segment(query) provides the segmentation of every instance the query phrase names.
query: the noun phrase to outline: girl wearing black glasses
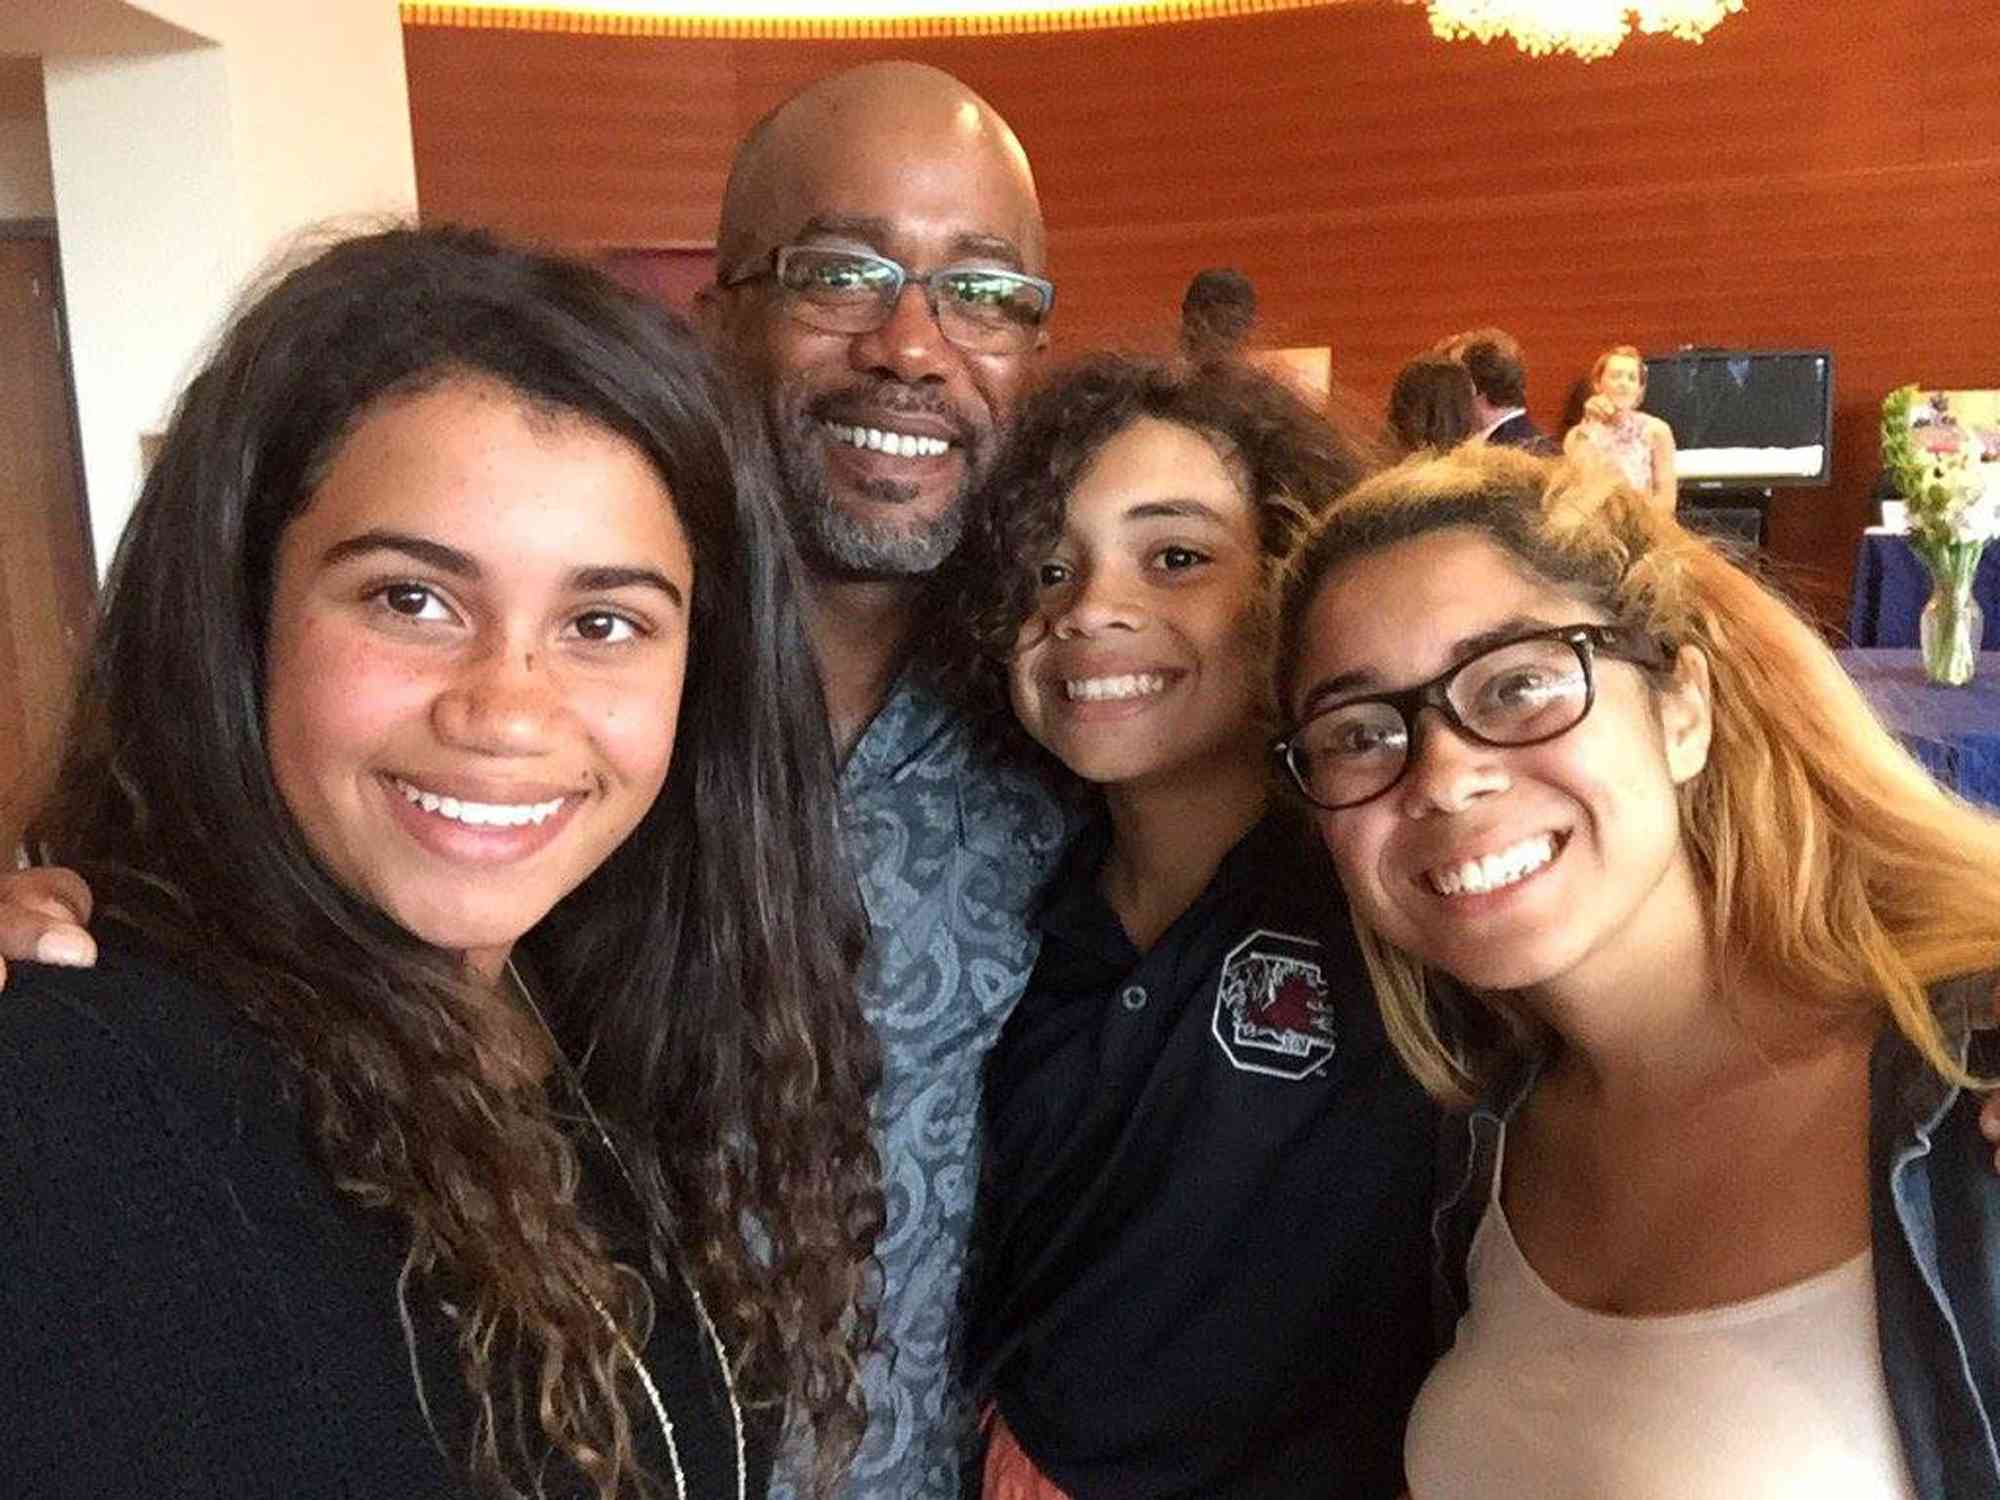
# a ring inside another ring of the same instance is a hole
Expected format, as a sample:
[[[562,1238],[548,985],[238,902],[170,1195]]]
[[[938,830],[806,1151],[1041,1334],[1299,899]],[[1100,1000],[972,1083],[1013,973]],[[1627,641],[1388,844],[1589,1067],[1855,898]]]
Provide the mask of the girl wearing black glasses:
[[[1408,463],[1363,485],[1312,530],[1283,588],[1279,688],[1292,728],[1277,748],[1317,820],[1348,894],[1395,1046],[1435,1097],[1470,1110],[1450,1128],[1435,1240],[1457,1341],[1423,1387],[1405,1447],[1413,1496],[1971,1495],[2000,1489],[1992,1425],[2000,1392],[2000,1198],[1967,1084],[1996,1070],[1987,1040],[2000,958],[2000,821],[1952,799],[1892,740],[1808,625],[1716,550],[1612,482],[1489,448]]]

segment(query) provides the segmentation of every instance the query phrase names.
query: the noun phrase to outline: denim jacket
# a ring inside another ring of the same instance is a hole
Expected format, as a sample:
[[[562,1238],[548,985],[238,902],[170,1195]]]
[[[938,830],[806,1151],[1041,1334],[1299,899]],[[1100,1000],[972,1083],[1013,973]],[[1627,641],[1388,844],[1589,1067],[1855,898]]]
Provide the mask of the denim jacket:
[[[1878,1329],[1888,1391],[1916,1493],[1925,1500],[2000,1496],[2000,1448],[1994,1424],[2000,1417],[2000,1175],[1976,1121],[1982,1096],[1955,1087],[1939,1076],[1893,1027],[1885,1027],[1870,1060],[1870,1192]],[[1474,1234],[1491,1196],[1502,1130],[1532,1090],[1541,1065],[1525,1060],[1465,1116],[1441,1130],[1439,1190],[1432,1231],[1434,1298],[1440,1348],[1448,1348],[1467,1303],[1467,1262]],[[1932,988],[1932,1003],[1950,1049],[1978,1077],[2000,1072],[2000,1033],[1994,1032],[1995,973],[1948,981]]]

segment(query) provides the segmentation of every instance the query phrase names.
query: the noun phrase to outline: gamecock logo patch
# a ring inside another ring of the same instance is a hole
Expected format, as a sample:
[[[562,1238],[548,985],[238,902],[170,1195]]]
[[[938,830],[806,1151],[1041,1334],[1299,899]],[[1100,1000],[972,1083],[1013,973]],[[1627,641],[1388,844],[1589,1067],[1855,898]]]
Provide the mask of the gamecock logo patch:
[[[1318,941],[1259,929],[1236,946],[1223,961],[1212,1025],[1214,1036],[1234,1066],[1244,1071],[1292,1079],[1305,1078],[1333,1056],[1337,1043],[1337,1030]]]

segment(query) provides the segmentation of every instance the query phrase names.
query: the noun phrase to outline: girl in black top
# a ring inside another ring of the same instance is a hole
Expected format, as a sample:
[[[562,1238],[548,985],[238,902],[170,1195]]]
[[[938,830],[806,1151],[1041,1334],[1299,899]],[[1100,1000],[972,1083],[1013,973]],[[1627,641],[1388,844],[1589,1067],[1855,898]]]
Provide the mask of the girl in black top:
[[[287,275],[244,311],[182,399],[114,566],[60,767],[27,811],[33,847],[88,876],[111,952],[97,973],[23,967],[0,1030],[0,1408],[8,1411],[10,1486],[37,1495],[760,1494],[778,1419],[789,1404],[814,1430],[829,1481],[862,1427],[854,1361],[870,1333],[862,1276],[881,1209],[864,1099],[873,1055],[849,986],[860,933],[836,841],[830,753],[776,507],[687,330],[584,268],[454,231],[397,231],[349,241]]]
[[[1029,405],[981,517],[994,587],[978,608],[989,625],[989,684],[1004,676],[1024,730],[1101,795],[1101,812],[1046,900],[1041,960],[988,1065],[984,1190],[969,1354],[992,1413],[984,1486],[990,1500],[1062,1496],[1389,1496],[1398,1492],[1401,1423],[1430,1355],[1423,1235],[1432,1114],[1386,1047],[1339,893],[1304,824],[1267,795],[1268,575],[1305,518],[1358,477],[1367,456],[1270,378],[1234,363],[1182,366],[1103,356],[1072,369]]]

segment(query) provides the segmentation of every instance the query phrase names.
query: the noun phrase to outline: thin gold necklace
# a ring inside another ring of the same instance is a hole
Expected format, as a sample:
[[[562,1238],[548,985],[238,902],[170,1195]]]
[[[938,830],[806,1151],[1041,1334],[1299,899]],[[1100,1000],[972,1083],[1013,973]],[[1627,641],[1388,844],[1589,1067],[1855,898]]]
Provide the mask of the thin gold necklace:
[[[504,962],[506,976],[540,1026],[566,1085],[585,1113],[587,1121],[643,1211],[645,1201],[610,1134],[584,1090],[560,1042],[510,956]],[[686,1287],[722,1379],[732,1418],[737,1500],[746,1500],[747,1472],[743,1415],[725,1348],[715,1324],[669,1233],[669,1244],[677,1271]],[[613,1333],[621,1349],[634,1368],[652,1406],[663,1437],[673,1475],[677,1500],[689,1500],[689,1491],[669,1410],[644,1360],[600,1299],[584,1288],[590,1302]]]

